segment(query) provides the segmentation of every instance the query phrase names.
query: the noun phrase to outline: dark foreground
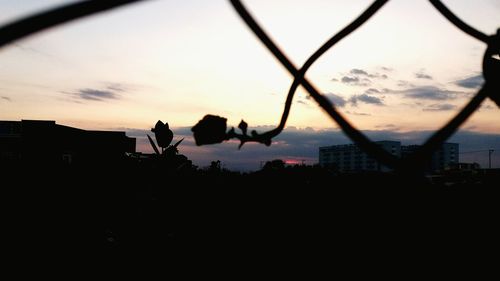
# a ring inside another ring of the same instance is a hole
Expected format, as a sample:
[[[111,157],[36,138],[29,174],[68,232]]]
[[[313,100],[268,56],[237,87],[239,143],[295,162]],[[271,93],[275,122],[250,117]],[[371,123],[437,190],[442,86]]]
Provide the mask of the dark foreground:
[[[3,243],[23,258],[46,259],[48,253],[59,253],[59,257],[73,256],[110,259],[129,255],[138,258],[153,254],[171,262],[179,263],[191,261],[247,264],[248,259],[262,266],[272,266],[276,261],[294,263],[310,261],[319,264],[341,257],[344,262],[355,259],[379,260],[387,254],[398,260],[419,254],[435,259],[464,256],[481,258],[495,250],[498,245],[498,177],[491,176],[480,183],[469,182],[450,186],[430,183],[416,179],[376,174],[334,176],[324,171],[267,171],[246,175],[223,172],[210,173],[192,172],[177,174],[133,167],[107,170],[102,167],[98,169],[26,169],[21,173],[19,169],[5,170],[2,182],[3,216]]]

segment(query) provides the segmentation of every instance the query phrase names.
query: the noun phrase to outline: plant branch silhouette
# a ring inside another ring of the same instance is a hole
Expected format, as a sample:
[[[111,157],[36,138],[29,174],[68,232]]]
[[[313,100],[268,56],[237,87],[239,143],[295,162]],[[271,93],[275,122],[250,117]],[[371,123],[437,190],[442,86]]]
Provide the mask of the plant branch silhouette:
[[[242,134],[235,133],[234,128],[228,132],[228,138],[236,138],[240,140],[239,148],[241,148],[245,142],[257,142],[270,145],[273,138],[280,134],[283,130],[286,124],[291,108],[294,95],[298,87],[301,83],[305,74],[312,64],[322,55],[337,43],[363,24],[385,4],[388,0],[378,0],[373,3],[357,18],[347,26],[328,40],[314,53],[308,59],[301,68],[295,77],[293,82],[288,92],[283,113],[279,125],[272,130],[262,133],[257,133],[256,131],[252,131],[250,136],[246,133],[246,129]],[[245,125],[246,123],[242,120]]]

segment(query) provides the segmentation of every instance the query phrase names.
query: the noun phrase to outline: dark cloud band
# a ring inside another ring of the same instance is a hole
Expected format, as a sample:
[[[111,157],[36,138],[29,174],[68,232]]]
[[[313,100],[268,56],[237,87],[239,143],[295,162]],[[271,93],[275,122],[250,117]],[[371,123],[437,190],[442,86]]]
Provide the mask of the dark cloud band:
[[[474,75],[476,76],[471,76],[466,78],[455,81],[455,84],[461,87],[471,89],[478,89],[483,85],[484,81],[484,79],[482,75]]]

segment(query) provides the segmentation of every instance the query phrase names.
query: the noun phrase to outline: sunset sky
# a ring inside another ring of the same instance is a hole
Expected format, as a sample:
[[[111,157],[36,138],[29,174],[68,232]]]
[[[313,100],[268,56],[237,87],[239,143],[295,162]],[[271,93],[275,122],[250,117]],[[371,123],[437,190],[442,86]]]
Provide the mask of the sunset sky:
[[[151,151],[143,137],[158,119],[168,122],[178,136],[188,137],[179,150],[202,166],[217,158],[231,168],[256,169],[260,162],[276,158],[313,163],[317,160],[317,146],[349,142],[337,129],[336,124],[299,88],[284,135],[276,139],[272,146],[249,145],[238,152],[236,143],[203,147],[194,146],[188,130],[207,113],[228,117],[228,124],[235,126],[243,119],[252,127],[260,131],[279,122],[287,92],[292,80],[289,74],[262,45],[240,19],[227,0],[157,0],[135,4],[56,27],[16,42],[0,50],[0,120],[42,119],[55,120],[60,124],[94,130],[125,130],[138,139],[138,150]],[[463,33],[450,23],[427,1],[391,0],[368,22],[329,51],[312,66],[307,75],[308,79],[335,103],[340,111],[360,129],[368,132],[373,138],[399,138],[405,145],[419,142],[453,116],[482,85],[481,62],[486,45]],[[246,0],[245,4],[267,31],[298,67],[321,45],[363,11],[372,2],[363,0],[338,1]],[[461,150],[500,149],[500,110],[488,99],[482,106],[462,127],[455,140],[463,142]],[[442,1],[464,21],[487,34],[493,34],[500,26],[500,0],[455,1]],[[36,11],[75,1],[41,0],[0,0],[0,25]],[[484,165],[484,154],[479,153],[476,158],[465,154],[463,159],[477,161]],[[499,150],[493,164],[500,166]]]

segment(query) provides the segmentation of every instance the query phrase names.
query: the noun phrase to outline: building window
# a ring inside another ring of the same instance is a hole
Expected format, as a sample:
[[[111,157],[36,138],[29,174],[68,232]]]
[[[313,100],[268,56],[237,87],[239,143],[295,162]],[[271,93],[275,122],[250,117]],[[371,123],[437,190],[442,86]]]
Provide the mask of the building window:
[[[71,164],[72,162],[72,155],[70,154],[63,154],[62,157],[62,161],[67,164]]]

